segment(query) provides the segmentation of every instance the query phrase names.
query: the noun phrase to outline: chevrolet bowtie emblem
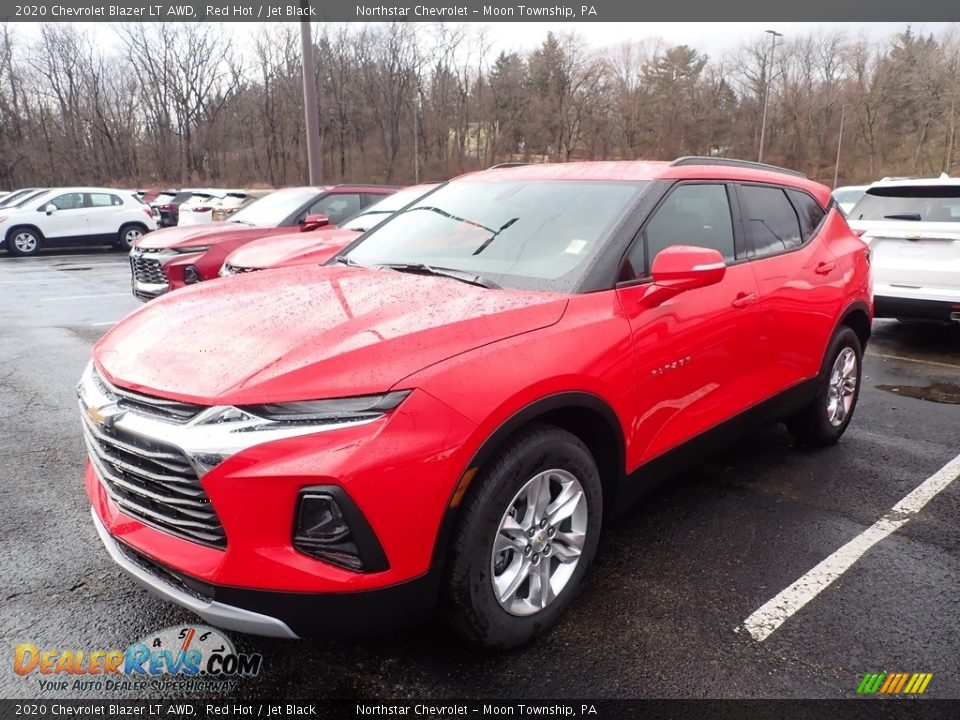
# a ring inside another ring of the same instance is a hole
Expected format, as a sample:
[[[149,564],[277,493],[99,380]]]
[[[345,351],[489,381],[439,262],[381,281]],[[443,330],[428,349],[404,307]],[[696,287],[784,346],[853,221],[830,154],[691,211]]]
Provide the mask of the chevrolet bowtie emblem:
[[[87,407],[87,414],[94,423],[106,429],[112,429],[115,423],[125,412],[119,408],[116,404],[109,404],[102,407],[90,406]]]

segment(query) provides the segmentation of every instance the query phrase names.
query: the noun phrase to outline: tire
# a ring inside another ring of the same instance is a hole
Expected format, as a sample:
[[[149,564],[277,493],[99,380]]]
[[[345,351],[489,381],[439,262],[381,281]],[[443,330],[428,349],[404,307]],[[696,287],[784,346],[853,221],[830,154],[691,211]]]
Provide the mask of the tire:
[[[506,649],[522,645],[551,626],[572,602],[596,551],[602,520],[602,490],[598,468],[588,448],[574,435],[557,427],[539,424],[528,427],[511,437],[487,464],[475,480],[462,509],[443,586],[442,611],[452,629],[467,640],[487,648]],[[557,521],[543,525],[536,522],[552,509]],[[517,582],[525,567],[528,579]],[[539,506],[535,501],[537,497],[548,497]],[[529,536],[528,526],[533,525],[534,537]],[[562,492],[567,499],[557,504]],[[538,494],[547,488],[549,497]],[[540,581],[549,572],[549,582]]]
[[[7,248],[12,255],[19,256],[32,256],[38,254],[42,248],[43,240],[42,234],[34,228],[26,227],[17,227],[11,229],[7,234],[6,238]]]
[[[803,444],[814,447],[825,447],[836,443],[844,433],[852,418],[858,399],[862,376],[862,347],[857,335],[850,327],[842,326],[835,334],[828,348],[822,368],[817,380],[817,394],[815,400],[805,409],[788,419],[787,426],[792,435]]]
[[[141,238],[147,231],[146,227],[137,223],[131,223],[122,226],[119,231],[115,245],[118,249],[130,251],[133,247],[135,242]]]

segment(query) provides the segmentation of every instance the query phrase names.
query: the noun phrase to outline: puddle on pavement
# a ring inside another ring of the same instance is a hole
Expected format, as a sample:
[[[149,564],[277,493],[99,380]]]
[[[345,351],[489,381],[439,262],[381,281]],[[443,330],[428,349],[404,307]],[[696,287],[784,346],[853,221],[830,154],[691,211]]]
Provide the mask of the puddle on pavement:
[[[901,396],[941,403],[952,404],[960,404],[960,385],[944,383],[937,383],[926,387],[902,385],[876,385],[878,389],[883,390]]]

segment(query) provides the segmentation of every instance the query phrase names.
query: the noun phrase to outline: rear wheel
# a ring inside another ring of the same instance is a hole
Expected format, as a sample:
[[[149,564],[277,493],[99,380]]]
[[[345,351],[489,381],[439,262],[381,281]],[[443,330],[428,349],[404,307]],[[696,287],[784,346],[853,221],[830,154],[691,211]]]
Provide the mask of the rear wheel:
[[[143,225],[135,224],[129,224],[121,227],[115,245],[118,249],[125,250],[129,250],[133,248],[135,244],[145,234],[146,229]]]
[[[7,247],[9,252],[14,255],[21,256],[28,256],[38,254],[42,246],[42,236],[38,231],[32,228],[13,228],[7,235]]]
[[[845,325],[838,330],[831,342],[818,380],[817,395],[813,403],[787,421],[788,430],[800,441],[811,446],[826,446],[836,443],[849,425],[858,399],[862,374],[862,348],[857,334]]]
[[[444,588],[446,617],[456,632],[475,643],[492,648],[508,648],[523,644],[552,625],[573,600],[595,552],[602,519],[602,491],[596,463],[586,446],[574,435],[554,426],[536,425],[514,436],[482,471],[463,509]]]

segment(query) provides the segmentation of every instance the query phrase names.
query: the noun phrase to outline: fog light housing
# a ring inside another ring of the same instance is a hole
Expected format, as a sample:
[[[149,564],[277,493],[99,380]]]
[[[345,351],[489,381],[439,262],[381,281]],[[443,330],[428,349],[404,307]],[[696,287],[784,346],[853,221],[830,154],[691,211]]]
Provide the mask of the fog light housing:
[[[387,569],[388,565],[383,550],[362,514],[346,493],[338,487],[305,488],[299,495],[295,512],[293,545],[298,551],[315,558],[356,572],[373,572]]]
[[[184,284],[194,284],[202,281],[202,277],[197,267],[193,265],[189,265],[184,268]]]

